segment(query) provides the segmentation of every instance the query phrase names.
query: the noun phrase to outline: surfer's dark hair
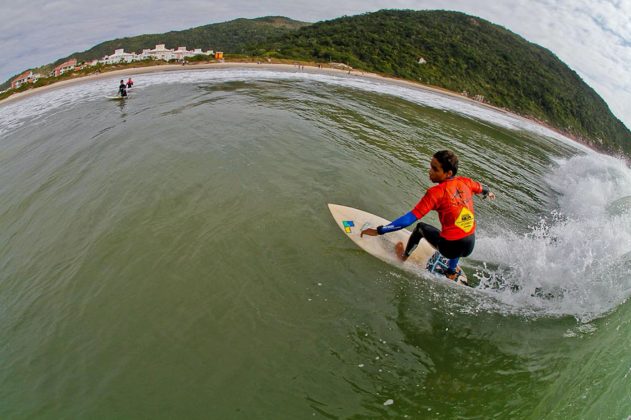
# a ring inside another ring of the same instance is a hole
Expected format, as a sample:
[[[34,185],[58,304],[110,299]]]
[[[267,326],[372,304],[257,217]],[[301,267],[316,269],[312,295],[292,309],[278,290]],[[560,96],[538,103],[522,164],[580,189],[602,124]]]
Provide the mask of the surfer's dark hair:
[[[455,176],[458,170],[458,159],[457,155],[453,152],[449,150],[443,150],[435,153],[433,156],[440,164],[444,172],[452,171],[452,175]]]

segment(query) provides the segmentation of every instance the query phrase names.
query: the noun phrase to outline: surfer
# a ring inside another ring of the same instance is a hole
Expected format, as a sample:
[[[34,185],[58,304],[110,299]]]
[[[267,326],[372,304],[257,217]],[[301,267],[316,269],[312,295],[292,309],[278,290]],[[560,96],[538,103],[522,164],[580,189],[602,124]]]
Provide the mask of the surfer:
[[[126,97],[127,96],[126,87],[124,80],[121,80],[120,82],[118,94],[122,97]]]
[[[495,199],[495,194],[489,191],[488,187],[466,177],[456,177],[458,166],[458,158],[456,154],[448,150],[435,152],[430,163],[429,178],[432,182],[438,184],[428,189],[425,194],[411,211],[388,224],[362,230],[361,235],[377,236],[402,229],[421,219],[431,210],[437,210],[442,228],[440,232],[436,227],[420,221],[414,229],[404,249],[403,242],[398,242],[395,247],[395,251],[401,260],[405,261],[416,248],[423,237],[445,257],[450,260],[445,275],[452,280],[456,280],[459,275],[458,261],[460,257],[466,257],[472,253],[475,242],[475,230],[476,226],[474,213],[473,200],[473,194],[482,194],[484,198]]]
[[[128,89],[132,88],[133,84],[133,80],[132,82],[131,76],[126,83],[127,87],[127,89]]]

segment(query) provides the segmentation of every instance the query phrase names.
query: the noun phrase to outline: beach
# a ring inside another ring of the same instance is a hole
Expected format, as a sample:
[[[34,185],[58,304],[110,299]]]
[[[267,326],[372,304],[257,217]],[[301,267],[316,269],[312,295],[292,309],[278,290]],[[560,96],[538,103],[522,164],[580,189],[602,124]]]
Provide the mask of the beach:
[[[383,80],[403,86],[421,89],[471,102],[521,118],[523,117],[507,110],[474,100],[456,92],[411,81],[377,74],[354,69],[352,70],[329,67],[318,67],[314,65],[275,63],[263,63],[225,62],[220,63],[186,64],[169,64],[146,67],[133,67],[84,76],[62,81],[14,94],[0,101],[0,105],[54,89],[58,89],[72,85],[98,80],[117,77],[126,78],[142,74],[177,71],[190,71],[210,69],[245,68],[267,69],[277,71],[345,75],[355,77]]]
[[[319,66],[314,63],[303,63],[297,62],[293,64],[288,63],[224,62],[223,63],[179,64],[168,64],[145,67],[132,67],[79,77],[61,81],[14,94],[0,101],[0,106],[18,100],[55,89],[60,89],[70,86],[93,81],[110,78],[116,79],[118,78],[125,79],[143,74],[169,72],[196,71],[214,69],[218,70],[233,69],[260,69],[293,73],[329,74],[344,77],[361,78],[382,81],[394,85],[426,91],[489,109],[542,127],[568,140],[595,151],[594,145],[584,139],[579,138],[535,118],[521,115],[509,110],[476,100],[453,91],[408,80],[378,74],[356,69],[338,68],[328,65]]]

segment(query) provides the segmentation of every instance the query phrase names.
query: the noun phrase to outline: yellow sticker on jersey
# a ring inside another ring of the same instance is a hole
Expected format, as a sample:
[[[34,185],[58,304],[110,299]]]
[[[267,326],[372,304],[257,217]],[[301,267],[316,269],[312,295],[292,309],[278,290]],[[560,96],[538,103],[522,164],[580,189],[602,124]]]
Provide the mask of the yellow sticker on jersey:
[[[474,215],[467,207],[463,207],[459,215],[454,224],[465,232],[468,233],[473,229],[474,225]]]

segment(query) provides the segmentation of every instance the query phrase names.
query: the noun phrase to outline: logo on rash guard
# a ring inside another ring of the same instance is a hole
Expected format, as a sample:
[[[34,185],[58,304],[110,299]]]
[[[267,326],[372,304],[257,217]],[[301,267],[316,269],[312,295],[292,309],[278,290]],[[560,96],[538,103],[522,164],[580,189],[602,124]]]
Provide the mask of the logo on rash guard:
[[[455,191],[452,195],[450,200],[452,206],[465,206],[470,200],[471,202],[471,197],[467,197],[462,189],[456,187]]]
[[[459,215],[454,223],[460,229],[467,233],[471,231],[474,225],[474,215],[467,207],[463,207]]]

